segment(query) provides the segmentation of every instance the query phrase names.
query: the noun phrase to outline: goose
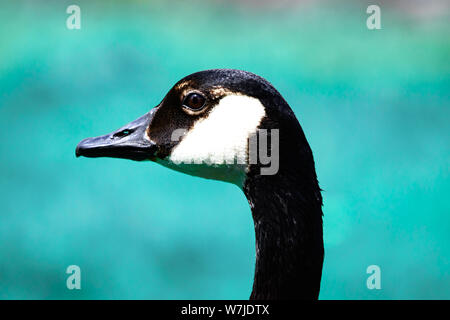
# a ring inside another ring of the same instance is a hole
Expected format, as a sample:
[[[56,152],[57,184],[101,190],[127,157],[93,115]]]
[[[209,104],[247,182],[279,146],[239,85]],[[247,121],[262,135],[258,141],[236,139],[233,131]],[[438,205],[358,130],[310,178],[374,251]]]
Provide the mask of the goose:
[[[322,215],[322,197],[316,174],[313,155],[304,133],[294,113],[282,96],[268,81],[257,75],[246,71],[230,69],[214,69],[193,73],[177,82],[158,105],[136,120],[107,135],[84,139],[76,146],[76,157],[112,157],[139,161],[148,160],[186,174],[235,184],[242,190],[250,205],[255,231],[256,253],[253,285],[250,300],[285,299],[299,299],[316,300],[319,295],[324,255]]]

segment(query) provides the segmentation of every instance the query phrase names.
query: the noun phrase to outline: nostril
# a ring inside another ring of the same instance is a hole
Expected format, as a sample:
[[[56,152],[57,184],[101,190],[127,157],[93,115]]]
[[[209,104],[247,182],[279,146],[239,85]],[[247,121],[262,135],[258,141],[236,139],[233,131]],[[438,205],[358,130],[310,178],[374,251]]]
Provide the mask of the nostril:
[[[129,129],[125,129],[121,131],[114,134],[113,137],[114,138],[122,138],[132,133],[135,130]]]

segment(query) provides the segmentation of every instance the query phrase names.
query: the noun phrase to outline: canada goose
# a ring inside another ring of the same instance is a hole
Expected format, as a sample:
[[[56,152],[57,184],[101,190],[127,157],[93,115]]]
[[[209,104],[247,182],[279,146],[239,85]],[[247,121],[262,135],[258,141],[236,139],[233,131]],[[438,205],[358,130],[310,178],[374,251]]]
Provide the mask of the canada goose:
[[[250,299],[317,299],[319,294],[324,252],[322,222],[322,198],[316,175],[312,152],[301,127],[293,112],[281,95],[268,81],[254,74],[244,71],[228,69],[217,69],[194,73],[180,80],[167,94],[160,104],[138,119],[107,135],[82,140],[76,147],[76,156],[95,157],[112,157],[136,160],[150,160],[175,170],[192,175],[234,183],[243,191],[250,205],[254,222],[256,245],[256,258],[253,288]],[[273,172],[263,173],[268,166],[266,161],[251,161],[255,153],[251,143],[258,132],[265,132],[272,143],[259,139],[257,144],[261,149],[264,144],[278,163]]]

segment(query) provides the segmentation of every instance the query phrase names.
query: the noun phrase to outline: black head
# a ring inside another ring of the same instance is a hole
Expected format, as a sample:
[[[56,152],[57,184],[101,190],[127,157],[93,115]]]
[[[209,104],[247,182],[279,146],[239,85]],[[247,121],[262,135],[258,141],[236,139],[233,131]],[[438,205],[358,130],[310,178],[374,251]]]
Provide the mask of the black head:
[[[76,149],[76,156],[97,157],[112,157],[136,160],[151,160],[176,170],[203,177],[234,182],[240,184],[250,166],[249,138],[261,129],[284,129],[294,141],[300,129],[300,140],[302,136],[301,129],[291,109],[275,88],[266,80],[250,72],[228,69],[216,69],[194,73],[177,82],[167,94],[159,105],[140,118],[107,135],[85,139],[79,143]]]

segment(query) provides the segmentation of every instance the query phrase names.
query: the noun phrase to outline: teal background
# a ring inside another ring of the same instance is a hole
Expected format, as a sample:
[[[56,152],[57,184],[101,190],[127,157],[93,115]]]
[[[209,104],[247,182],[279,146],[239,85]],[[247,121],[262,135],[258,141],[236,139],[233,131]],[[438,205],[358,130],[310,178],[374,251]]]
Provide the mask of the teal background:
[[[209,68],[238,68],[257,73],[272,82],[293,108],[304,129],[314,153],[320,185],[324,190],[324,232],[326,252],[320,299],[450,299],[449,255],[450,209],[449,155],[450,83],[449,5],[443,1],[339,1],[170,1],[19,1],[0,2],[0,299],[248,299],[251,289],[254,264],[254,236],[250,210],[243,194],[234,185],[187,176],[148,162],[142,163],[113,159],[75,159],[74,148],[81,138],[107,133],[143,114],[158,103],[174,83],[187,74]],[[369,4],[381,5],[382,30],[366,29],[366,9]],[[79,265],[82,273],[82,290],[66,289],[66,266]],[[66,7],[72,3],[81,6],[81,30],[66,29]],[[380,265],[382,290],[368,290],[366,268],[373,264]]]

